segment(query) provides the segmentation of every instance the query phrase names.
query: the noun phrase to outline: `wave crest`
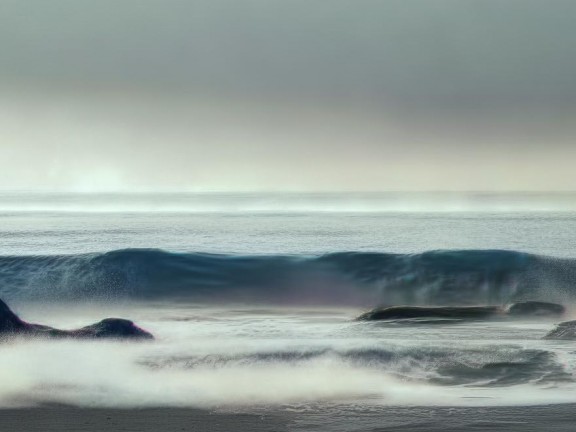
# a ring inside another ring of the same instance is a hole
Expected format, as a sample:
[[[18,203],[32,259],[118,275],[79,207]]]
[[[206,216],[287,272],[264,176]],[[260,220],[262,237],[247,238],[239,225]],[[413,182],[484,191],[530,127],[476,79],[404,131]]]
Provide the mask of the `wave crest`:
[[[316,256],[274,255],[248,256],[196,253],[172,253],[155,249],[126,249],[103,253],[50,256],[0,256],[0,297],[10,300],[63,300],[125,298],[143,299],[174,299],[185,298],[210,301],[244,301],[269,303],[346,305],[407,304],[447,305],[498,304],[527,299],[565,302],[575,297],[576,261],[535,255],[513,251],[489,250],[433,251],[417,254],[342,252]]]

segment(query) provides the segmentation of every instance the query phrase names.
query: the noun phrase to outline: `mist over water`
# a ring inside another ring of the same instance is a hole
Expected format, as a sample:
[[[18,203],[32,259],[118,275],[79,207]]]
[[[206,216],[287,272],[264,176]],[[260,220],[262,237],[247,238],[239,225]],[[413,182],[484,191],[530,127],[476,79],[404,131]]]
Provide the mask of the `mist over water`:
[[[170,213],[197,214],[207,213],[244,215],[248,214],[369,213],[479,213],[520,212],[571,212],[576,210],[576,194],[567,192],[528,193],[452,192],[268,192],[200,192],[117,192],[113,193],[49,192],[19,191],[15,192],[0,192],[0,211],[10,213],[30,212],[35,213]]]
[[[93,407],[127,407],[172,406],[213,408],[295,406],[352,402],[361,406],[404,405],[476,406],[574,402],[573,362],[569,344],[537,341],[551,323],[484,324],[433,328],[391,326],[349,322],[357,311],[353,309],[293,309],[279,308],[257,309],[164,304],[154,306],[101,306],[88,309],[43,307],[22,307],[20,311],[29,318],[70,327],[112,311],[127,314],[157,335],[156,342],[137,344],[98,342],[71,342],[37,341],[8,343],[0,354],[0,374],[3,384],[0,394],[0,407],[25,406],[51,402]],[[452,338],[459,338],[461,347],[453,347]]]

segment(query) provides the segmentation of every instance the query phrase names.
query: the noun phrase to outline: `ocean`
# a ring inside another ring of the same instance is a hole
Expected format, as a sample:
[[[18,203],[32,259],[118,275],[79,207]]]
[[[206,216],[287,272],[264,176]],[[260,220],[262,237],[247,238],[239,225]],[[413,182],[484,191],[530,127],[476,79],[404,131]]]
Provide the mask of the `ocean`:
[[[184,407],[255,413],[281,409],[303,414],[302,430],[337,430],[340,416],[371,429],[371,416],[381,410],[415,407],[508,407],[576,403],[576,352],[573,342],[541,340],[559,321],[552,319],[427,324],[417,323],[354,321],[362,312],[380,305],[503,305],[522,300],[554,301],[569,307],[564,322],[576,315],[573,305],[576,294],[576,197],[570,194],[472,194],[198,193],[140,193],[124,194],[11,192],[0,194],[0,296],[25,320],[63,328],[77,328],[107,317],[126,317],[156,335],[152,343],[17,340],[0,345],[0,408],[54,404],[108,408]]]

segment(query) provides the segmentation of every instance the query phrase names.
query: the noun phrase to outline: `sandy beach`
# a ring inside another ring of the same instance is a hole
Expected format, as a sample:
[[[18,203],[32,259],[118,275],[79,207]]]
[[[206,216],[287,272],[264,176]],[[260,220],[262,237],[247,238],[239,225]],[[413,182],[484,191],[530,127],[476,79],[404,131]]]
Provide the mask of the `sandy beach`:
[[[97,432],[106,431],[139,432],[208,431],[212,432],[229,431],[271,432],[294,431],[363,431],[379,432],[398,431],[455,432],[465,430],[478,431],[508,431],[539,432],[573,431],[575,427],[574,404],[523,407],[383,407],[374,411],[348,416],[346,410],[336,415],[333,410],[301,413],[286,409],[252,413],[225,413],[186,408],[120,409],[91,409],[67,407],[49,407],[22,409],[5,409],[0,411],[0,431],[39,432],[57,431],[62,432]]]
[[[92,432],[113,431],[134,432],[139,431],[170,432],[193,431],[197,432],[252,431],[257,432],[288,431],[288,416],[283,415],[231,414],[214,413],[209,411],[189,408],[116,409],[91,409],[68,407],[43,407],[24,409],[10,409],[0,410],[0,431],[39,432],[57,431],[62,432]]]

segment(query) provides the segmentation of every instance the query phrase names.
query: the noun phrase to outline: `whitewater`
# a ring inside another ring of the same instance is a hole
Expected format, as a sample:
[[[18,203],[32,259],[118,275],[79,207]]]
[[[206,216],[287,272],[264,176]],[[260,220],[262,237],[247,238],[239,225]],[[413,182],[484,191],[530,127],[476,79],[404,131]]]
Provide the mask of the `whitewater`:
[[[576,276],[576,216],[571,195],[551,197],[539,195],[490,196],[362,194],[72,194],[5,193],[0,196],[0,295],[24,319],[61,328],[77,328],[110,316],[129,318],[156,335],[152,343],[15,340],[0,345],[0,407],[61,403],[87,407],[195,407],[228,410],[264,410],[270,407],[287,407],[297,412],[333,412],[364,413],[393,406],[510,406],[576,402],[576,356],[573,342],[541,340],[558,319],[495,321],[426,325],[354,321],[366,309],[382,305],[505,305],[518,300],[541,300],[562,303],[569,309],[562,321],[576,318]]]

